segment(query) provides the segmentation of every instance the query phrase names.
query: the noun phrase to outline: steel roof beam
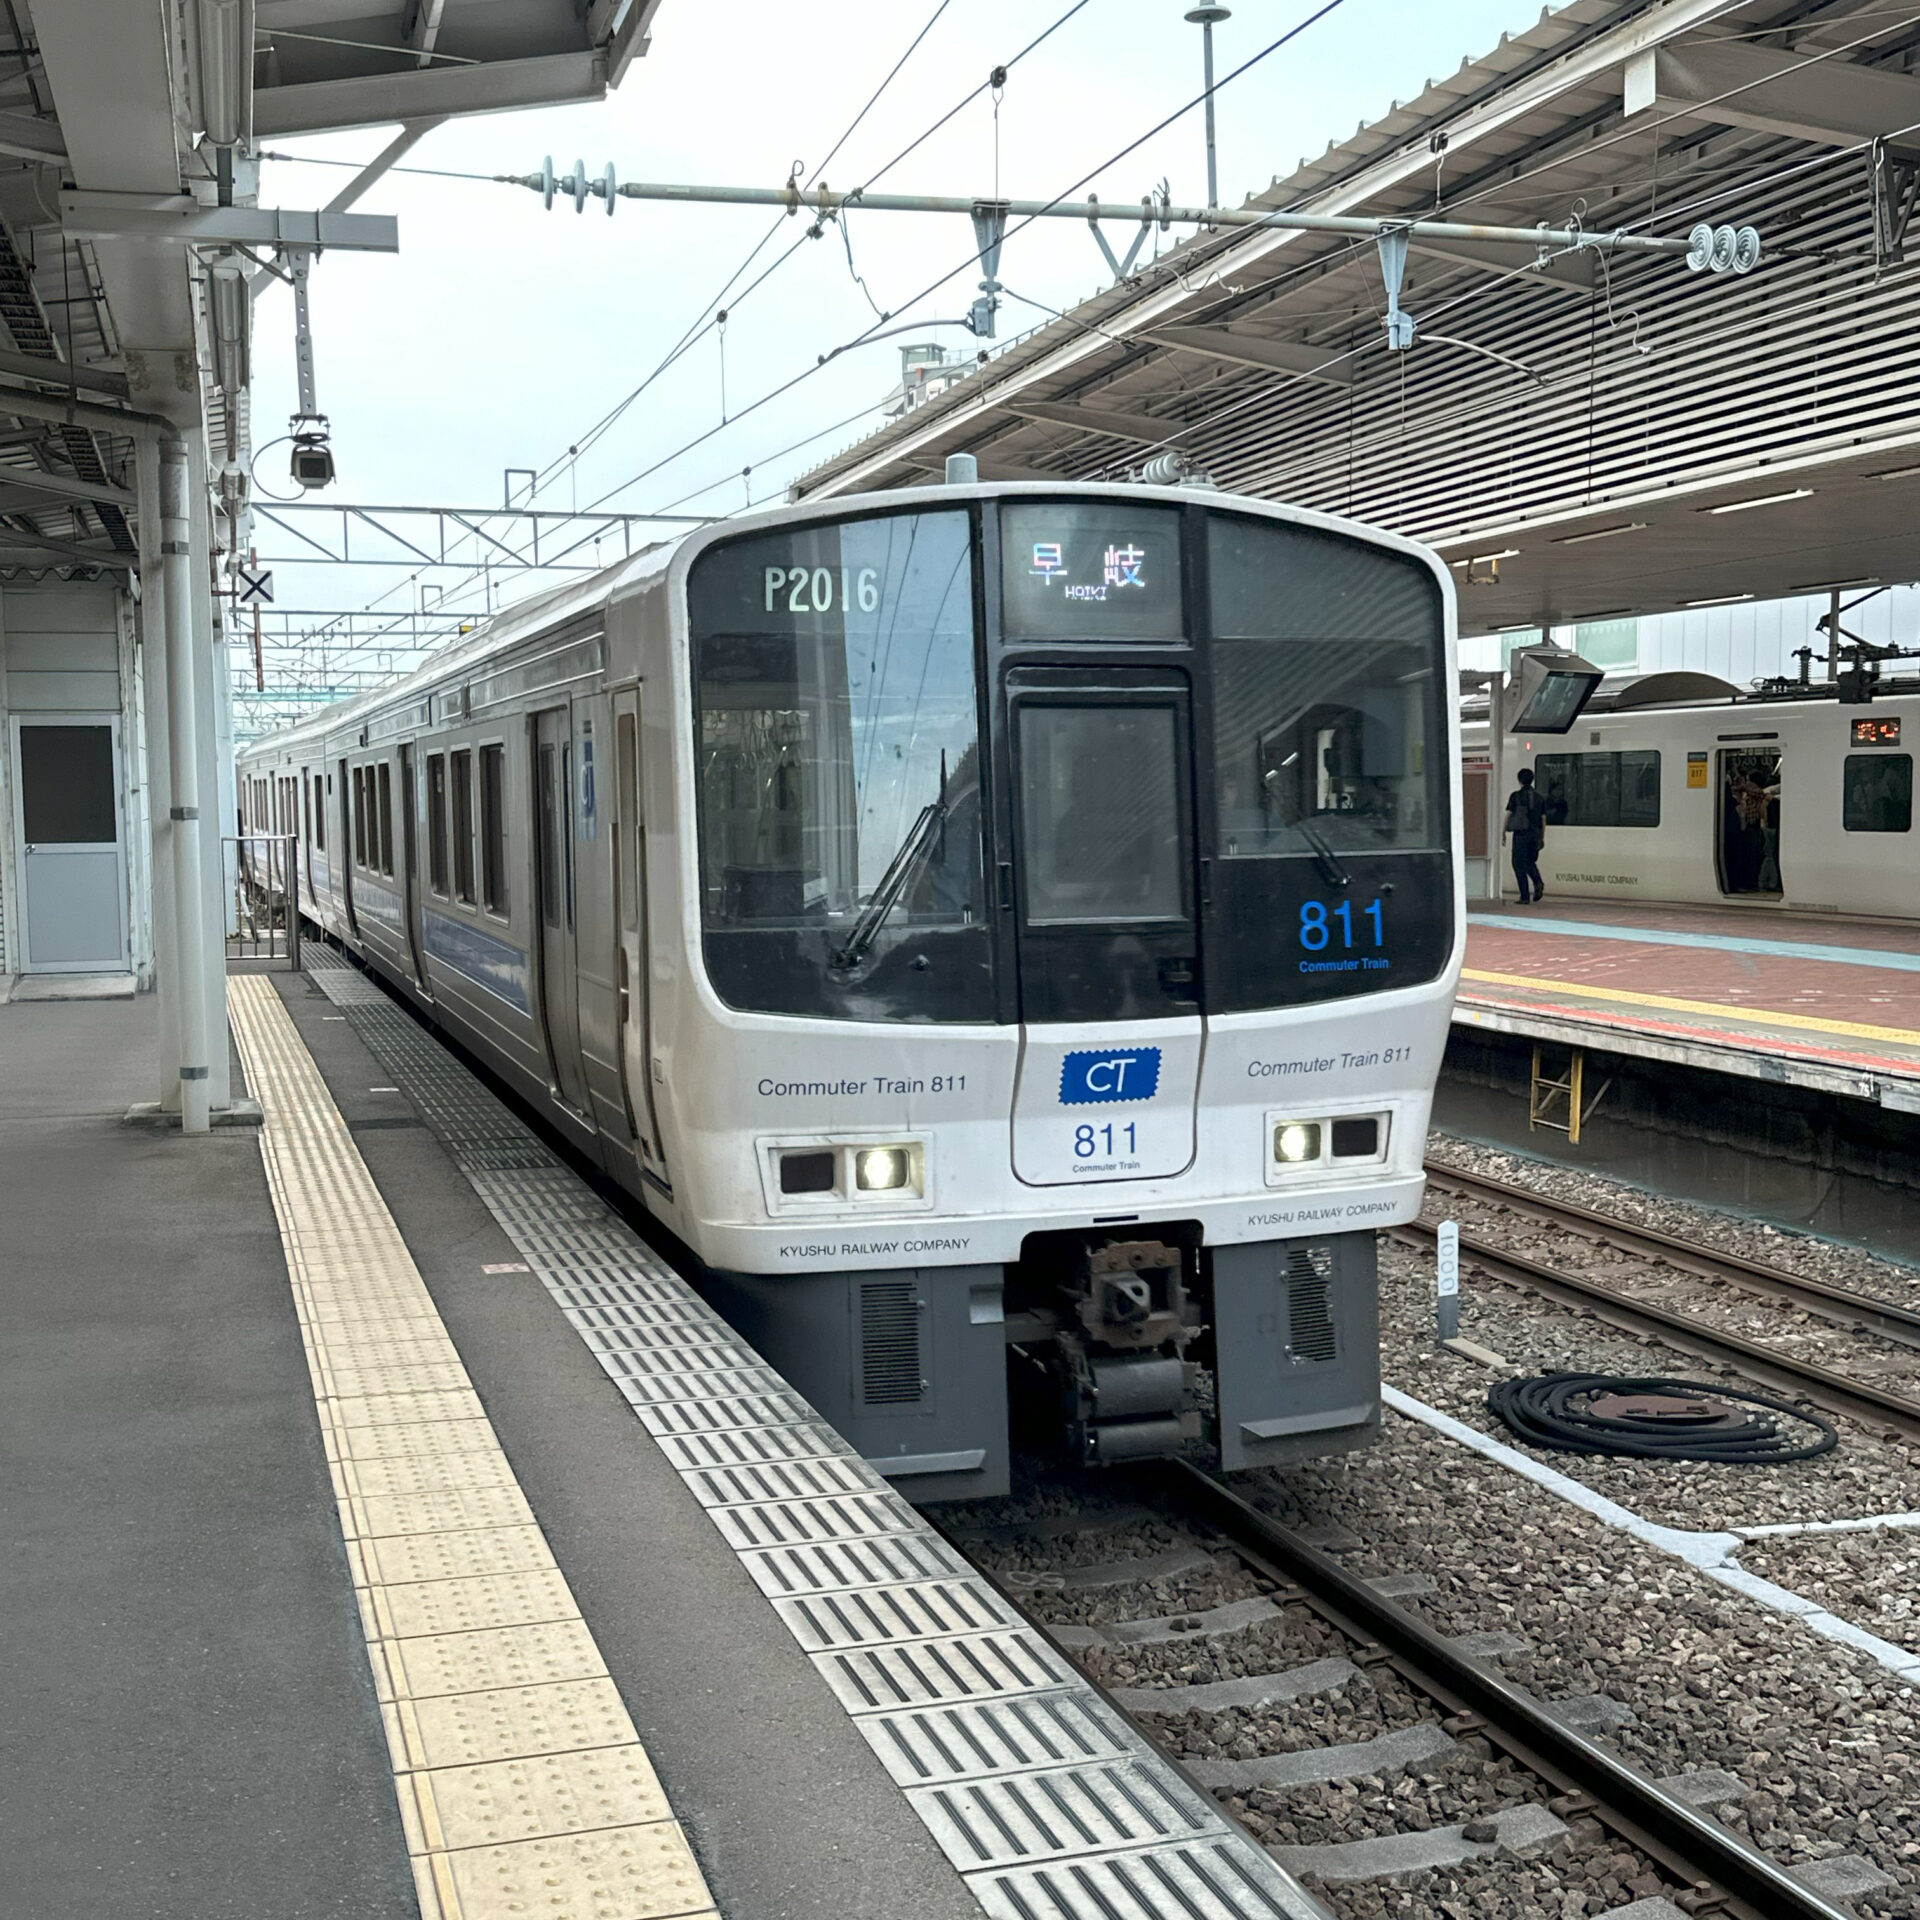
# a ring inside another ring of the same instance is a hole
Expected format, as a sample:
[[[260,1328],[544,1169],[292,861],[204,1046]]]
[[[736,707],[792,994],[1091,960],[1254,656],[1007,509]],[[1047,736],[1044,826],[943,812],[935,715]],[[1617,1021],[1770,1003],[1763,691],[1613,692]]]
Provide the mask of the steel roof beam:
[[[255,94],[255,133],[258,138],[350,129],[394,122],[602,99],[607,91],[606,54],[582,51],[531,58],[404,70],[389,74],[258,88]]]
[[[1344,387],[1352,384],[1351,360],[1349,356],[1333,357],[1328,350],[1299,343],[1255,336],[1216,326],[1162,326],[1151,333],[1132,336],[1141,343],[1165,347],[1228,363],[1310,379]]]
[[[133,491],[109,483],[90,481],[70,475],[0,465],[0,490],[25,490],[48,497],[40,501],[36,510],[43,510],[50,500],[102,502],[132,509],[137,504]],[[5,399],[0,397],[0,411],[5,411]]]
[[[1625,64],[1622,103],[1627,118],[1652,108],[1708,121],[1828,145],[1844,146],[1876,138],[1906,135],[1905,143],[1920,148],[1920,80],[1835,57],[1816,59],[1744,43],[1696,40],[1646,50]]]
[[[1190,424],[1177,418],[1163,418],[1072,404],[1020,400],[1004,408],[1020,417],[1153,446],[1157,446]]]
[[[0,351],[0,373],[24,376],[62,389],[71,388],[104,393],[123,399],[129,394],[129,382],[124,374],[6,349]]]
[[[36,160],[64,163],[68,158],[66,144],[56,121],[10,112],[0,112],[0,153]]]
[[[1414,252],[1455,265],[1512,276],[1519,284],[1534,286],[1550,293],[1585,297],[1591,294],[1599,278],[1594,249],[1586,248],[1556,254],[1542,263],[1533,247],[1484,243],[1470,248],[1426,241],[1415,235],[1409,241]]]
[[[70,191],[60,195],[63,226],[67,234],[130,237],[215,245],[393,252],[399,250],[397,220],[390,216],[322,212],[315,210],[204,206],[187,195],[152,195]]]

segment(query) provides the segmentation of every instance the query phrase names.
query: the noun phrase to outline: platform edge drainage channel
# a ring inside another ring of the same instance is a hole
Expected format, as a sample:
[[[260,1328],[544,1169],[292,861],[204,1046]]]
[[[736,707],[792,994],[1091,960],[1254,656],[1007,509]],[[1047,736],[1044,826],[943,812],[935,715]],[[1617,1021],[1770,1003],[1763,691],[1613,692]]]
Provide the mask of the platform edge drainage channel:
[[[1326,1920],[1326,1912],[1212,1802],[1196,1795],[1159,1756],[825,1421],[555,1156],[503,1171],[473,1149],[510,1140],[519,1120],[363,977],[328,968],[314,976],[433,1132],[745,1568],[982,1906],[992,1916],[1150,1916],[1176,1910],[1191,1920]]]
[[[229,1012],[250,1088],[265,1110],[260,1152],[282,1242],[423,1920],[501,1920],[522,1911],[529,1883],[574,1900],[610,1886],[657,1915],[715,1916],[711,1895],[570,1590],[521,1491],[409,1251],[307,1049],[268,979],[255,974],[228,981]]]

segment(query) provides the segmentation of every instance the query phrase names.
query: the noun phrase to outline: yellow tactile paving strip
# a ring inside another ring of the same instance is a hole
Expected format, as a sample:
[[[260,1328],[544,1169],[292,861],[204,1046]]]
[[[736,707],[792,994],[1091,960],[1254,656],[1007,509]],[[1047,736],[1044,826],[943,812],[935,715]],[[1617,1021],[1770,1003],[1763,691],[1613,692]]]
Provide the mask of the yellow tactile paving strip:
[[[246,975],[229,981],[229,1010],[251,1090],[265,1111],[261,1145],[305,1345],[424,1920],[656,1920],[716,1913],[712,1898],[571,1593],[528,1506],[406,1246],[292,1021],[266,978]]]

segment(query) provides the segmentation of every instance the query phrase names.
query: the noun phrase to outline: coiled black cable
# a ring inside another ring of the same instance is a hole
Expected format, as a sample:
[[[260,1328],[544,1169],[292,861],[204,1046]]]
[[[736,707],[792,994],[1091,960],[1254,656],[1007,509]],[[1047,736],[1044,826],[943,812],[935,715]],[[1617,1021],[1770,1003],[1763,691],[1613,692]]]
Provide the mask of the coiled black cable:
[[[1488,1392],[1487,1408],[1524,1442],[1542,1449],[1591,1455],[1775,1466],[1819,1457],[1837,1448],[1838,1430],[1820,1415],[1773,1397],[1667,1378],[1632,1378],[1580,1373],[1556,1373],[1504,1380]],[[1704,1409],[1699,1417],[1594,1411],[1593,1402],[1605,1396],[1646,1396],[1670,1396],[1732,1409],[1755,1409],[1738,1421]],[[1798,1439],[1783,1421],[1816,1431],[1813,1439]]]

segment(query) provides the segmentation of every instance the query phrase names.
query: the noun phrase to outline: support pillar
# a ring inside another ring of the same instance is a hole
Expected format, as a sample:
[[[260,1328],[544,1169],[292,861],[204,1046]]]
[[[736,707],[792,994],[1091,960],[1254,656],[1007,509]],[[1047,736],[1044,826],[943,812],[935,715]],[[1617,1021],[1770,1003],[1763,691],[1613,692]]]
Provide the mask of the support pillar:
[[[150,862],[153,961],[159,1010],[158,1097],[162,1112],[179,1112],[181,1102],[179,1012],[182,976],[174,938],[178,915],[173,866],[173,796],[169,690],[170,656],[164,576],[159,442],[144,433],[134,441],[141,572],[140,624]]]
[[[223,724],[227,670],[225,642],[216,634],[213,594],[214,527],[204,433],[195,432],[187,437],[193,681],[202,894],[203,986],[210,1109],[220,1112],[232,1104],[225,986],[226,882],[222,837],[235,830],[234,783],[230,726]]]
[[[171,871],[176,907],[173,943],[177,959],[178,1080],[182,1131],[190,1135],[209,1131],[206,913],[199,824],[200,758],[196,722],[195,632],[188,452],[185,441],[169,436],[160,448],[161,562],[165,614],[171,790],[169,800]]]
[[[1503,833],[1505,814],[1505,670],[1495,670],[1488,684],[1488,724],[1489,768],[1486,793],[1487,816],[1488,876],[1487,897],[1497,905],[1503,901],[1506,860]]]

